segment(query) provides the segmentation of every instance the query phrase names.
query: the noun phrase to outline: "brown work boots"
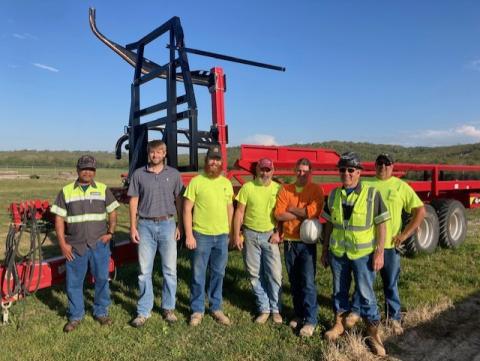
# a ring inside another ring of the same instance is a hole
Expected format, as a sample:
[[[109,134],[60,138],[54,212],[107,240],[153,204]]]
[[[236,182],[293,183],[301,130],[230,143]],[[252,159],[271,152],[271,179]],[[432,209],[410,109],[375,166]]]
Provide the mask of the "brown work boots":
[[[327,331],[324,335],[325,339],[331,342],[335,341],[340,336],[344,333],[345,329],[343,324],[344,320],[344,313],[340,313],[342,314],[336,314],[335,319],[335,323],[331,329]]]
[[[386,351],[384,347],[383,343],[379,334],[379,326],[374,324],[367,323],[367,336],[368,334],[367,341],[371,349],[372,353],[379,356],[386,356]]]
[[[350,313],[347,317],[344,313],[340,314],[336,314],[335,319],[335,323],[331,329],[326,332],[324,336],[326,340],[332,342],[336,340],[347,330],[352,328],[360,320],[360,316],[354,313]],[[378,325],[369,323],[367,320],[363,320],[367,326],[367,342],[369,345],[373,354],[380,356],[386,356],[386,351],[383,344],[379,333],[379,329]]]

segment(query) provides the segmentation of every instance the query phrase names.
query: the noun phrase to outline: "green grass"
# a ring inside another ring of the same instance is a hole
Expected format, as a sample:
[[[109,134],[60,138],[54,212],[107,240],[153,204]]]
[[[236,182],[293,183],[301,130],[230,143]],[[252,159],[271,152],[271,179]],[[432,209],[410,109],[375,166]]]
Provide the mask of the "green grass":
[[[235,324],[228,328],[217,325],[210,316],[206,316],[203,323],[197,328],[190,328],[187,323],[189,315],[189,291],[190,269],[187,250],[179,253],[178,271],[177,313],[180,322],[170,327],[160,318],[160,303],[161,278],[158,261],[155,266],[154,278],[155,304],[153,315],[143,329],[134,329],[128,324],[134,315],[137,296],[137,265],[129,265],[119,268],[116,280],[111,282],[112,302],[110,312],[115,324],[108,328],[101,328],[91,317],[93,294],[91,286],[86,287],[86,302],[87,316],[78,329],[70,334],[63,334],[67,299],[62,285],[39,291],[34,295],[14,304],[10,310],[11,325],[0,327],[0,338],[2,342],[0,360],[16,360],[27,357],[33,360],[257,360],[319,360],[325,347],[321,336],[332,320],[330,305],[331,283],[331,273],[318,264],[317,277],[319,308],[319,330],[312,339],[302,340],[291,332],[287,325],[276,326],[271,323],[259,326],[252,323],[254,315],[254,300],[243,264],[241,254],[237,251],[231,251],[224,283],[224,308]],[[466,211],[471,225],[466,242],[456,250],[440,249],[432,255],[421,255],[413,259],[403,258],[400,291],[406,311],[446,298],[458,302],[478,290],[480,286],[480,268],[477,263],[480,258],[480,246],[477,234],[479,227],[477,220],[480,215],[480,210]],[[65,181],[46,178],[36,180],[0,181],[0,208],[5,209],[9,202],[20,199],[38,197],[52,200]],[[119,185],[118,170],[99,170],[97,179],[111,185]],[[292,303],[287,277],[284,271],[284,312],[288,319],[292,314]],[[120,211],[120,231],[126,237],[127,225],[127,211],[123,207]],[[5,213],[1,215],[0,233],[5,234],[8,218]],[[376,282],[376,289],[380,305],[382,305],[381,282]]]

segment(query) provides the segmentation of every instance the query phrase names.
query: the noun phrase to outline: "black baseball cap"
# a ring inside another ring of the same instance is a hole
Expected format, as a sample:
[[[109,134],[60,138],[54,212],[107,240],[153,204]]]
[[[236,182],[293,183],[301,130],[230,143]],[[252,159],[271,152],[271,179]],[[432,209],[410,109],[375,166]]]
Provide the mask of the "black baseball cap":
[[[387,153],[382,153],[378,155],[375,162],[377,163],[381,160],[387,161],[391,163],[392,164],[394,163],[394,159],[393,159],[392,155],[391,155]]]
[[[216,145],[209,148],[206,154],[206,157],[210,159],[215,158],[219,158],[221,159],[222,157],[220,149],[220,147]]]

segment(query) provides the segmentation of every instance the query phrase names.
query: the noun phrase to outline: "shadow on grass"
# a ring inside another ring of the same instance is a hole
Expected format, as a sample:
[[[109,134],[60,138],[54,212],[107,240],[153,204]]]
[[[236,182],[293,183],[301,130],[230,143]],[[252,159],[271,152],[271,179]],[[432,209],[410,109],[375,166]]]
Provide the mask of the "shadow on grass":
[[[251,288],[248,275],[245,269],[242,257],[238,251],[230,251],[228,264],[226,270],[223,287],[223,296],[232,306],[249,313],[254,318],[257,312],[255,298]],[[138,263],[134,263],[122,265],[117,268],[115,278],[111,281],[110,286],[112,303],[121,307],[132,317],[136,316],[136,306],[138,299]],[[182,314],[187,320],[190,315],[190,294],[189,290],[191,279],[190,250],[179,247],[177,261],[177,284],[182,290],[177,289],[176,302],[176,311]],[[57,295],[59,290],[65,293],[65,286],[61,285],[38,291],[37,295],[38,299],[60,315],[65,317],[67,309],[66,301]],[[155,259],[152,275],[152,281],[155,300],[152,312],[161,314],[161,296],[163,279],[161,271],[161,260],[157,252]],[[291,297],[291,289],[284,271],[283,288],[283,305],[282,314],[288,319],[295,317],[291,302],[285,302],[286,298]],[[93,286],[89,281],[91,277],[87,274],[84,290],[85,309],[87,313],[91,311],[93,304],[93,297],[94,293]],[[331,307],[331,299],[322,295],[317,295],[320,307]],[[125,232],[118,232],[116,239],[128,239],[129,235]],[[49,247],[48,255],[59,249],[53,245]],[[320,312],[320,323],[327,325]],[[208,288],[208,274],[207,276],[207,290]],[[185,285],[187,285],[187,290],[185,293]]]
[[[480,353],[480,313],[480,292],[476,292],[435,316],[429,315],[429,309],[422,310],[418,317],[427,320],[405,330],[403,335],[387,339],[385,343],[388,353],[405,361],[414,360],[453,360],[457,361],[478,360]]]

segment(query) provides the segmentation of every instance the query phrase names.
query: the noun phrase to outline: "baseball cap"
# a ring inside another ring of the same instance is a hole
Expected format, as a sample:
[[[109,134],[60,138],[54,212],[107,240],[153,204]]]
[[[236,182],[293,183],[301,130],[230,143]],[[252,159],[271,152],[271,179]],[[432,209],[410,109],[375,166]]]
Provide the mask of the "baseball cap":
[[[360,169],[363,169],[360,158],[357,153],[351,152],[346,152],[341,155],[337,165],[338,168],[348,167]]]
[[[270,170],[274,168],[272,160],[268,158],[261,158],[258,162],[258,166],[260,169],[265,168],[271,169]]]
[[[382,153],[378,155],[376,159],[376,163],[377,163],[381,160],[385,160],[393,164],[394,163],[394,159],[393,158],[390,154],[386,153]]]
[[[96,161],[94,157],[89,155],[84,155],[80,157],[77,162],[77,169],[81,170],[84,169],[96,169]]]
[[[222,157],[220,149],[220,147],[216,145],[211,147],[210,147],[207,152],[206,155],[207,158],[220,158]]]

